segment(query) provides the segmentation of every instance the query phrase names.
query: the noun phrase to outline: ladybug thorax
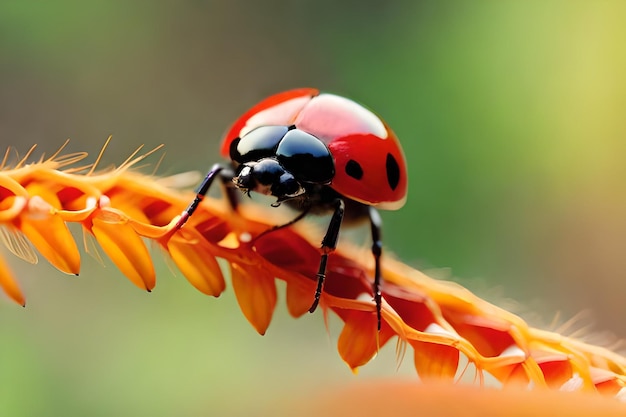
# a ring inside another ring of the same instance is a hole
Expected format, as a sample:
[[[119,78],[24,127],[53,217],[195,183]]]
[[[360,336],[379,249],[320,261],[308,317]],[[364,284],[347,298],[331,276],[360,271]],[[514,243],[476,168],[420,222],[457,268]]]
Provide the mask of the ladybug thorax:
[[[306,192],[307,184],[325,185],[330,184],[335,174],[335,164],[331,153],[327,146],[315,136],[293,126],[261,126],[232,141],[230,148],[230,156],[237,167],[233,181],[237,187],[246,193],[252,191],[277,197],[277,203],[300,196]]]

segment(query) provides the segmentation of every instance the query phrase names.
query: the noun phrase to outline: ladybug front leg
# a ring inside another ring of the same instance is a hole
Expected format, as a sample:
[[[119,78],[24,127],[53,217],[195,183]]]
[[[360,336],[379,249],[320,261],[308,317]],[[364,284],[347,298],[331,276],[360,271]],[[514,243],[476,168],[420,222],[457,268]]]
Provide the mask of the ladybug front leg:
[[[379,213],[374,207],[370,206],[369,209],[369,214],[373,244],[372,245],[372,253],[375,259],[375,271],[373,287],[373,292],[377,315],[377,328],[380,332],[381,326],[381,311],[382,297],[380,288],[381,278],[381,262],[380,260],[382,252],[382,242],[381,238],[382,228],[382,220]]]
[[[177,230],[183,227],[189,218],[195,211],[209,190],[215,178],[219,176],[222,180],[222,184],[226,184],[232,180],[233,175],[230,169],[225,167],[220,164],[215,164],[207,174],[202,182],[196,190],[196,196],[186,209],[182,212],[179,219],[176,224],[175,229]],[[237,201],[227,187],[226,192],[229,201],[232,208],[236,208]]]
[[[322,253],[317,274],[317,286],[314,301],[308,312],[313,313],[316,309],[320,299],[326,274],[328,255],[335,250],[338,238],[340,227],[343,219],[345,208],[345,202],[341,199],[336,199],[334,203],[335,205],[335,209],[330,222],[326,233],[322,241]]]

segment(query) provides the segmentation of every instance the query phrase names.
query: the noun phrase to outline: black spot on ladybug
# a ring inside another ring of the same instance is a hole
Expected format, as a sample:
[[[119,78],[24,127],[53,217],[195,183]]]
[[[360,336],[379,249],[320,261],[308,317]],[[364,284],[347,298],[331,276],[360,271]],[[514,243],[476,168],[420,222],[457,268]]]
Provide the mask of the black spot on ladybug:
[[[388,153],[386,160],[386,165],[387,179],[390,186],[392,190],[395,190],[399,183],[400,179],[400,168],[394,156]]]
[[[359,180],[363,177],[363,170],[359,163],[354,160],[350,159],[347,163],[345,167],[345,171],[349,176]]]

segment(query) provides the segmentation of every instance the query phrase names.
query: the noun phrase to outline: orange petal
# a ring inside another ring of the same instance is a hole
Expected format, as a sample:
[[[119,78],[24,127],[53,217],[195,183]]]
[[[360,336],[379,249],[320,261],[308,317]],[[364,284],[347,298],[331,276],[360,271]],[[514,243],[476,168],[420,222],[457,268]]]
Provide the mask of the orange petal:
[[[338,349],[342,358],[353,371],[370,361],[378,351],[380,342],[378,338],[377,321],[375,313],[367,311],[351,310],[338,310],[338,313],[346,323],[338,339]]]
[[[532,350],[532,356],[537,362],[542,372],[547,384],[551,388],[558,389],[566,382],[571,379],[574,375],[573,367],[569,360],[569,356],[564,353],[548,352],[537,350]]]
[[[91,230],[99,243],[105,252],[117,267],[139,288],[150,291],[156,285],[156,277],[151,258],[147,249],[142,239],[127,222],[116,222],[106,221],[96,217],[93,220],[93,225]]]
[[[19,285],[15,279],[9,267],[4,259],[0,255],[0,288],[13,300],[17,303],[23,306],[25,305],[25,298],[19,287]]]
[[[415,341],[410,342],[414,349],[414,363],[419,376],[424,380],[431,379],[453,379],[457,372],[459,361],[459,351],[454,347],[441,344]]]
[[[173,260],[179,269],[191,284],[200,291],[208,295],[218,296],[225,290],[225,282],[215,256],[210,251],[208,245],[202,241],[198,241],[193,243],[174,237],[168,241],[167,248]]]
[[[606,370],[593,367],[589,370],[594,383],[596,389],[601,393],[608,396],[614,396],[618,395],[620,391],[624,388],[624,383],[619,376],[612,372]]]
[[[128,218],[132,219],[137,222],[145,223],[149,223],[149,219],[147,218],[145,214],[139,206],[141,200],[136,197],[134,198],[129,198],[129,197],[119,193],[115,193],[109,196],[110,200],[110,205],[123,212]]]
[[[144,237],[157,240],[163,238],[167,237],[169,235],[173,234],[172,231],[178,219],[179,218],[173,218],[170,224],[163,226],[157,226],[134,221],[135,220],[129,220],[129,223],[138,234]]]
[[[20,221],[19,229],[46,259],[54,266],[61,271],[69,274],[78,275],[80,268],[80,254],[73,236],[64,221],[58,216],[50,213],[51,208],[46,201],[35,195],[29,202],[29,211],[20,217]]]
[[[512,334],[513,324],[505,320],[498,317],[484,315],[468,314],[447,314],[446,319],[455,329],[459,335],[466,339],[477,349],[479,353],[486,357],[496,357],[500,355],[512,346],[516,344]]]
[[[2,223],[11,221],[20,214],[26,205],[29,197],[27,191],[17,182],[11,178],[0,173],[0,222]]]
[[[79,209],[69,210],[65,209],[61,210],[58,210],[56,214],[60,216],[64,221],[69,222],[85,222],[93,213],[97,209],[98,205],[98,199],[95,197],[84,198],[84,206]]]
[[[275,307],[277,298],[275,278],[268,273],[266,269],[258,267],[248,268],[236,263],[231,263],[232,279],[232,284],[240,307],[244,315],[260,335],[264,335],[271,321]]]
[[[287,307],[290,314],[294,317],[299,317],[308,312],[313,302],[315,293],[315,283],[311,280],[303,281],[301,278],[299,281],[295,280],[287,280],[286,297]],[[283,277],[284,279],[287,274],[285,273]]]
[[[528,386],[529,378],[525,370],[523,362],[509,365],[489,368],[488,371],[497,379],[508,387],[516,387],[523,388]]]

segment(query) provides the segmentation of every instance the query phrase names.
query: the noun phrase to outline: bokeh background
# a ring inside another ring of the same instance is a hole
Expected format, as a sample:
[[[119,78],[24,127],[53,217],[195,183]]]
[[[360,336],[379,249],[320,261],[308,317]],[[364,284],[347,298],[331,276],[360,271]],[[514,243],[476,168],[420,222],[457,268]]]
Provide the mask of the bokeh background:
[[[593,329],[624,337],[626,259],[626,3],[619,1],[440,1],[273,1],[83,2],[58,0],[48,2],[0,1],[0,148],[11,146],[24,153],[36,142],[40,152],[52,152],[70,137],[69,151],[97,152],[108,135],[114,135],[103,164],[119,163],[139,145],[166,145],[166,156],[158,171],[163,175],[206,169],[218,159],[219,138],[228,125],[248,107],[271,93],[298,86],[315,86],[355,98],[379,112],[402,139],[410,168],[410,196],[402,211],[383,213],[386,250],[409,264],[460,283],[497,304],[513,307],[532,322],[547,328],[560,312],[560,323],[584,310],[595,322]],[[320,313],[295,320],[286,315],[283,296],[267,336],[258,336],[241,315],[231,290],[217,300],[201,295],[168,268],[160,253],[155,252],[160,282],[152,295],[139,292],[109,262],[105,268],[86,256],[80,278],[66,277],[44,262],[34,267],[10,257],[29,299],[26,310],[0,299],[0,416],[82,415],[99,416],[260,415],[265,406],[299,396],[314,395],[320,386],[330,387],[381,376],[413,378],[409,356],[396,374],[393,346],[387,348],[355,378],[341,361],[335,349],[338,325],[327,335]]]

